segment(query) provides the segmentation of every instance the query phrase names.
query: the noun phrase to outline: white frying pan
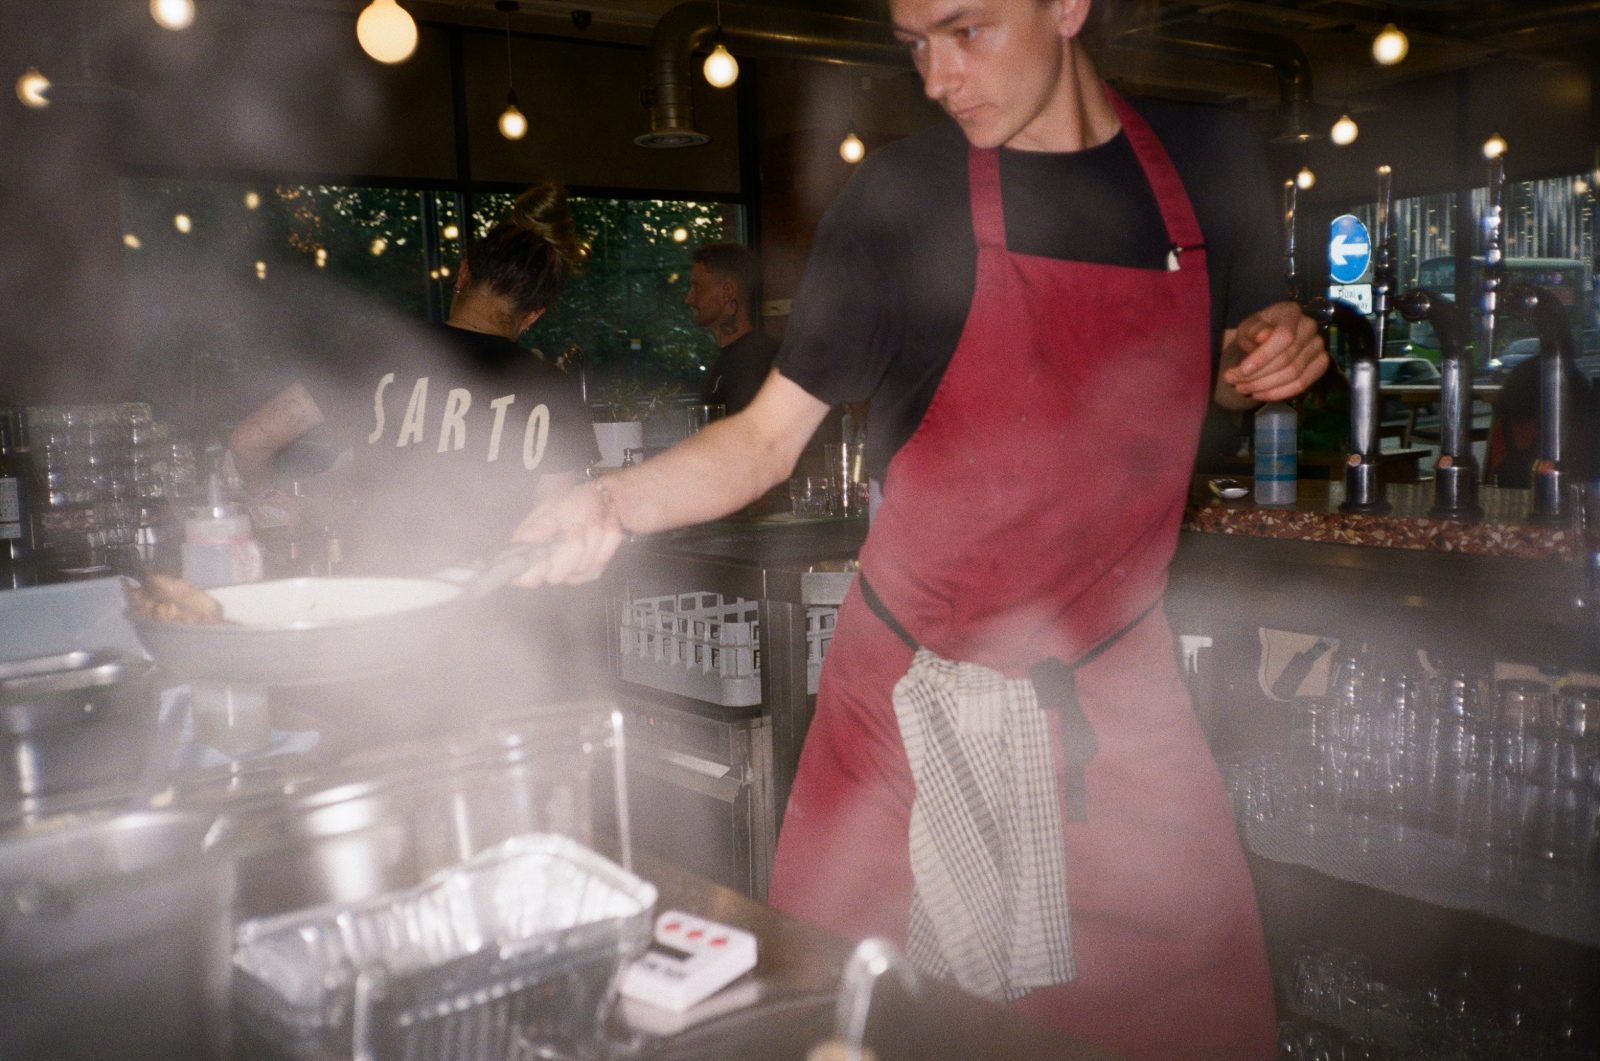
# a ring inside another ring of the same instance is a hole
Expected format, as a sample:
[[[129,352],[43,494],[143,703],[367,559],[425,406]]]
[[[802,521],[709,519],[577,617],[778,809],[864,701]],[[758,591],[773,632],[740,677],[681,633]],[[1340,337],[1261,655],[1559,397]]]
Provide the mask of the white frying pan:
[[[231,625],[179,623],[129,616],[139,639],[162,669],[188,681],[276,687],[321,684],[379,676],[426,658],[462,608],[526,570],[536,547],[522,546],[503,552],[487,565],[459,579],[443,575],[430,578],[296,578],[235,585],[211,590]]]

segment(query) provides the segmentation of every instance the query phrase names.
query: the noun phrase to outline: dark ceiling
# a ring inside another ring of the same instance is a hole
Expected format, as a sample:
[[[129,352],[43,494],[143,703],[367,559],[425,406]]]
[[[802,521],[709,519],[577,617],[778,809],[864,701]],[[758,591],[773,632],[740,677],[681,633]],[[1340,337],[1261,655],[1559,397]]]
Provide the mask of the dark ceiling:
[[[1561,0],[1131,0],[1145,4],[1156,40],[1229,33],[1266,34],[1292,42],[1309,60],[1315,100],[1326,107],[1359,110],[1371,105],[1385,86],[1449,72],[1497,58],[1514,63],[1595,65],[1600,49],[1600,1]],[[647,42],[658,19],[680,0],[522,0],[511,16],[497,11],[496,0],[403,0],[419,19],[502,30],[509,20],[513,31],[636,43]],[[1112,74],[1166,94],[1225,101],[1276,102],[1278,87],[1270,69],[1251,69],[1249,63],[1204,60],[1141,43],[1112,52],[1107,62]],[[724,3],[722,16],[731,23],[741,13],[786,8],[867,19],[882,18],[884,0],[765,0],[753,3]],[[1389,21],[1401,26],[1412,42],[1409,56],[1396,67],[1381,67],[1370,59],[1371,37]],[[367,0],[274,0],[356,13]],[[583,29],[572,16],[578,9],[590,13]]]

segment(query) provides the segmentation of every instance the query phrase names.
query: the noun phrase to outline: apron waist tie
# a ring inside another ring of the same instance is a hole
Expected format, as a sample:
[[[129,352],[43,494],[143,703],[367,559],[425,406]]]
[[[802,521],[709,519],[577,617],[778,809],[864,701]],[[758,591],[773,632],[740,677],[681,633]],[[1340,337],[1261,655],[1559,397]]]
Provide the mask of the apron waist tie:
[[[1098,741],[1076,696],[1076,670],[1102,655],[1147,618],[1160,602],[1159,598],[1129,622],[1070,664],[1053,657],[1032,665],[1028,674],[1041,707],[1052,712],[1056,719],[1063,766],[1060,796],[1066,821],[1071,822],[1087,821],[1084,769],[1098,751]],[[923,648],[895,617],[861,572],[857,581],[868,609],[913,653]]]

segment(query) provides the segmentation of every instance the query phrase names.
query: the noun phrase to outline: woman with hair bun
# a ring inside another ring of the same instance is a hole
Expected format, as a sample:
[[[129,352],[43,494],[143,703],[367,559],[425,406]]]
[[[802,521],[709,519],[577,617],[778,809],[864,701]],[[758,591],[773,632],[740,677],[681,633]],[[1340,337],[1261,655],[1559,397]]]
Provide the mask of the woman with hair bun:
[[[450,310],[443,325],[404,325],[396,335],[364,328],[360,335],[327,343],[331,355],[242,421],[229,439],[237,467],[258,508],[280,506],[297,518],[276,459],[291,444],[317,430],[335,452],[349,450],[353,515],[340,526],[348,569],[375,574],[416,576],[497,553],[528,505],[557,487],[574,483],[598,456],[591,424],[575,381],[516,342],[549,308],[564,280],[578,270],[582,254],[561,184],[548,182],[523,191],[508,214],[469,247],[457,271]],[[343,332],[350,322],[333,322]]]

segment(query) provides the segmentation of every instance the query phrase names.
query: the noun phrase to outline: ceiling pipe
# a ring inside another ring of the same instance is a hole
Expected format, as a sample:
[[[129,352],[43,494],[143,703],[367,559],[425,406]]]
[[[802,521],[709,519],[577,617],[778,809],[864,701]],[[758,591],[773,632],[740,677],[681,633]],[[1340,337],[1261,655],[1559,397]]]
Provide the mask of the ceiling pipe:
[[[1313,138],[1312,126],[1308,123],[1313,102],[1312,78],[1309,60],[1299,46],[1286,37],[1246,30],[1191,24],[1180,28],[1164,27],[1153,41],[1145,37],[1124,36],[1113,40],[1113,45],[1152,48],[1159,53],[1270,68],[1276,76],[1279,88],[1279,106],[1283,129],[1272,141],[1279,143],[1302,142]]]
[[[911,65],[904,45],[897,41],[886,23],[777,7],[724,4],[721,8],[721,37],[746,53],[818,60],[843,64],[905,69]],[[710,0],[687,0],[666,12],[657,24],[648,49],[649,81],[642,98],[650,113],[650,131],[635,138],[636,145],[655,148],[687,147],[705,143],[710,138],[693,127],[692,85],[693,57],[719,30],[717,6]],[[1114,41],[1116,47],[1147,49],[1217,61],[1268,67],[1277,75],[1285,132],[1277,139],[1299,141],[1311,137],[1305,119],[1312,102],[1311,65],[1300,48],[1287,38],[1267,34],[1203,26],[1189,26],[1179,30],[1165,29],[1158,38],[1126,35]]]
[[[723,4],[719,29],[724,40],[747,54],[813,59],[845,64],[898,68],[910,67],[905,47],[895,40],[887,23],[776,7]],[[719,30],[717,7],[709,0],[688,0],[665,13],[656,26],[648,49],[649,81],[643,99],[650,112],[650,131],[634,139],[642,147],[671,148],[703,144],[710,138],[693,128],[692,85],[693,57]]]

